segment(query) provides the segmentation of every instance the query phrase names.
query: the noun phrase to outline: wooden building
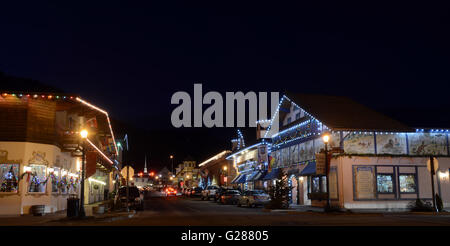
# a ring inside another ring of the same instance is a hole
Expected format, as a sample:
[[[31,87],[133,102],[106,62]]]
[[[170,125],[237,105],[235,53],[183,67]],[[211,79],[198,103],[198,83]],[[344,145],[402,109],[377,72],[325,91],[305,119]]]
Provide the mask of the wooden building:
[[[114,190],[112,179],[117,178],[118,164],[117,157],[118,151],[111,125],[107,112],[85,101],[76,95],[48,93],[14,92],[2,92],[0,98],[0,214],[26,214],[30,212],[30,207],[34,205],[45,205],[45,212],[53,212],[66,209],[66,200],[70,194],[80,195],[80,183],[81,155],[83,146],[87,153],[85,193],[86,203],[90,203],[104,200],[108,192]],[[84,144],[79,133],[82,129],[87,129],[89,133],[88,139]]]

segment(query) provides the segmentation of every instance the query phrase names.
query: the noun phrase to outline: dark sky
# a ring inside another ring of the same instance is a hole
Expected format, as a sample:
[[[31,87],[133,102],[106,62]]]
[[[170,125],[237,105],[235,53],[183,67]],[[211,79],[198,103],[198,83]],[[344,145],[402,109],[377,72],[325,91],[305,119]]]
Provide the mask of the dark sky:
[[[236,129],[174,129],[170,124],[170,113],[174,107],[170,103],[171,94],[183,90],[193,93],[193,83],[203,83],[204,91],[291,91],[307,93],[322,93],[348,96],[360,102],[414,126],[431,126],[450,127],[448,94],[450,55],[450,39],[448,28],[450,13],[448,5],[415,5],[410,3],[399,5],[347,5],[321,2],[320,6],[300,5],[218,5],[186,3],[161,6],[155,3],[129,3],[112,1],[84,4],[80,2],[64,3],[2,3],[0,10],[0,70],[10,75],[35,79],[70,92],[78,93],[84,98],[107,110],[114,119],[121,122],[118,132],[129,131],[132,151],[130,162],[140,168],[145,154],[150,155],[151,165],[157,168],[169,163],[167,156],[172,152],[177,158],[176,163],[189,155],[200,161],[229,146]],[[255,135],[254,129],[245,129],[249,142]]]

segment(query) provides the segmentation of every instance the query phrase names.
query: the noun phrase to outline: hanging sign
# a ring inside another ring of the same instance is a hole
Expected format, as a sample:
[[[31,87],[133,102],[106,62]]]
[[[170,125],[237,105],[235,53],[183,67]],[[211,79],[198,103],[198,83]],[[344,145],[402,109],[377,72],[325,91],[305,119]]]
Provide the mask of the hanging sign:
[[[326,175],[326,168],[325,157],[325,153],[317,153],[315,154],[316,160],[316,175]]]

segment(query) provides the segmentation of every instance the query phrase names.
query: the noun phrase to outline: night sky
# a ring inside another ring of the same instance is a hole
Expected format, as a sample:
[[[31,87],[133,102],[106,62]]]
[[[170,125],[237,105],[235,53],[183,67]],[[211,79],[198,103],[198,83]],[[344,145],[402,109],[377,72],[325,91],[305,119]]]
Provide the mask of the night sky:
[[[24,4],[2,3],[0,10],[0,71],[12,76],[35,79],[70,93],[80,94],[83,98],[107,110],[113,118],[118,134],[129,133],[131,150],[128,162],[142,169],[144,154],[148,155],[151,168],[158,169],[169,163],[168,155],[175,154],[177,163],[189,155],[200,162],[231,145],[229,140],[235,137],[236,129],[174,129],[170,123],[170,114],[175,106],[170,104],[170,97],[177,91],[188,91],[192,96],[194,83],[203,83],[204,94],[208,91],[289,91],[307,93],[321,93],[347,96],[414,127],[450,127],[449,72],[450,59],[449,6],[439,5],[415,5],[410,3],[399,5],[346,5],[322,2],[320,6],[298,5],[218,5],[186,3],[161,6],[155,3],[130,3],[111,1],[87,4],[78,2],[70,3],[62,2],[49,4],[35,3]],[[243,129],[248,143],[255,139],[255,129]]]

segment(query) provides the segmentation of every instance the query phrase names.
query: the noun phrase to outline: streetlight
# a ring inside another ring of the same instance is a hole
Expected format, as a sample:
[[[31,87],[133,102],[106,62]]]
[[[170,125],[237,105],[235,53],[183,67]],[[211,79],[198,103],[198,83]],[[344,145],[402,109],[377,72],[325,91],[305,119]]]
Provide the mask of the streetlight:
[[[327,197],[326,210],[330,208],[330,201],[329,184],[329,177],[328,156],[328,143],[330,138],[328,134],[326,134],[322,136],[323,141],[325,145],[325,167],[326,183]]]
[[[86,156],[86,140],[88,136],[88,131],[86,130],[82,130],[80,133],[80,135],[82,139],[82,162],[81,171],[82,171],[81,175],[80,198],[79,217],[85,217],[84,200],[84,190],[85,176],[85,172],[86,166],[85,168]]]
[[[224,172],[226,172],[226,178],[225,185],[227,188],[228,184],[228,170],[227,172],[228,169],[226,165],[224,165],[223,168]]]
[[[170,156],[172,166],[171,170],[172,168],[171,172],[172,170],[172,175],[173,173],[173,157],[175,156],[171,155]]]

